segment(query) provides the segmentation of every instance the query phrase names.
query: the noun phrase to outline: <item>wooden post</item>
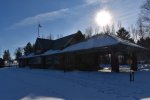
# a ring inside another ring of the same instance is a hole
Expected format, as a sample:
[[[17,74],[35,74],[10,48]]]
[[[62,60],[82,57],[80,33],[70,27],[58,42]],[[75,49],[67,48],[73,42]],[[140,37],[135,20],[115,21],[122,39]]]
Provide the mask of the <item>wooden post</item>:
[[[61,61],[62,64],[61,65],[63,68],[64,72],[66,72],[66,55],[64,54],[62,54]]]
[[[98,70],[99,66],[99,53],[95,53],[94,56],[94,62],[95,60],[94,64],[95,62],[95,66],[94,70]]]
[[[131,70],[137,71],[138,67],[137,69],[137,58],[136,53],[132,53],[132,55],[131,60],[132,58]]]
[[[111,70],[115,72],[119,72],[119,64],[118,57],[113,51],[111,54]]]
[[[82,68],[81,63],[81,57],[80,56],[82,55],[76,54],[76,59],[75,57],[76,61],[76,70],[81,70],[82,69],[81,66]]]
[[[46,66],[46,56],[42,56],[44,57],[41,57],[42,61],[42,67],[45,69],[49,68]]]

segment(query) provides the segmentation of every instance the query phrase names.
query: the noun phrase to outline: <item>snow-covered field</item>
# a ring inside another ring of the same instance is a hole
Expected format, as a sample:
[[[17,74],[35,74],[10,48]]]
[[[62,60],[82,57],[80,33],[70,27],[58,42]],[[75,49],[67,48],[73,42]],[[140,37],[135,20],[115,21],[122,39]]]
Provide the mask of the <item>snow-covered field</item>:
[[[129,73],[113,73],[91,72],[78,72],[80,71],[73,72],[68,72],[64,73],[63,71],[48,70],[36,69],[10,68],[1,68],[0,71],[0,100],[150,100],[150,72],[149,68],[145,69],[143,68],[142,70],[135,73],[135,81],[130,83],[129,78]]]

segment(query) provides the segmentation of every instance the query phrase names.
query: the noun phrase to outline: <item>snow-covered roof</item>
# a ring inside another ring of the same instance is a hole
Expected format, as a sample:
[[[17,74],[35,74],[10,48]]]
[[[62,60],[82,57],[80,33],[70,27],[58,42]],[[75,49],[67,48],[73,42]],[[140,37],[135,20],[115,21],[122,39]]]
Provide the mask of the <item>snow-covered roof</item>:
[[[113,38],[111,38],[107,35],[100,35],[102,36],[93,37],[87,40],[74,45],[70,46],[63,50],[63,52],[72,51],[81,50],[93,48],[98,47],[102,47],[103,46],[116,44],[118,42]]]
[[[68,47],[61,51],[62,52],[68,52],[80,50],[90,49],[94,48],[107,46],[119,44],[122,44],[134,47],[143,48],[145,47],[142,47],[133,43],[130,42],[117,37],[118,36],[112,35],[101,34],[101,35],[93,37],[87,40],[74,45]]]
[[[62,53],[76,51],[89,49],[108,46],[114,45],[121,44],[133,47],[145,49],[144,47],[137,45],[128,41],[124,40],[120,38],[115,35],[110,35],[102,34],[98,36],[95,36],[82,42],[72,45],[62,50],[52,50],[52,49],[47,51],[42,54],[38,55],[36,55],[33,53],[30,54],[26,56],[25,55],[19,58],[28,58],[40,56],[53,55],[53,54]]]
[[[143,47],[136,44],[130,42],[126,40],[124,40],[120,38],[115,35],[108,35],[118,41],[118,43],[124,44],[130,46],[141,48],[145,49],[147,49]]]
[[[29,55],[24,55],[19,58],[29,58],[34,56],[34,53],[30,53]]]
[[[30,55],[24,55],[19,58],[29,58],[41,56],[42,55],[36,55],[33,53],[28,54]]]
[[[60,53],[61,50],[49,50],[40,55],[42,56],[46,55],[50,55],[58,53]]]
[[[21,57],[19,58],[30,58],[34,57],[43,56],[55,54],[60,53],[60,50],[49,50],[45,52],[42,54],[36,55],[33,53],[28,54],[30,55],[24,55]]]

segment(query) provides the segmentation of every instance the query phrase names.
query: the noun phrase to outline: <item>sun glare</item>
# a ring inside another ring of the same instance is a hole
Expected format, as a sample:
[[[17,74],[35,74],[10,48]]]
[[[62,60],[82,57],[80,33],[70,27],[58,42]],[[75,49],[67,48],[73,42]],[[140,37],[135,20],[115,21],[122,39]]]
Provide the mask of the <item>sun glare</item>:
[[[95,20],[98,25],[102,27],[107,26],[105,25],[110,25],[111,23],[112,17],[109,11],[103,10],[99,11],[96,15]]]

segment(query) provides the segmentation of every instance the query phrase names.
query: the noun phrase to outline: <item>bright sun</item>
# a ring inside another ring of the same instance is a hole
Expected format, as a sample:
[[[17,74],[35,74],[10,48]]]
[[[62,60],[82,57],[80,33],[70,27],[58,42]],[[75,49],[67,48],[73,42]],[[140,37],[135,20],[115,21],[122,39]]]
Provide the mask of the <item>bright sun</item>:
[[[99,11],[96,15],[95,20],[98,25],[102,27],[107,26],[105,25],[110,25],[111,23],[112,18],[111,14],[107,11],[106,10],[103,10]]]

